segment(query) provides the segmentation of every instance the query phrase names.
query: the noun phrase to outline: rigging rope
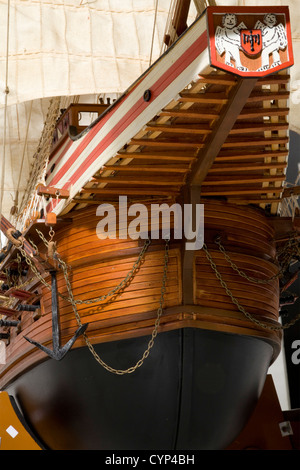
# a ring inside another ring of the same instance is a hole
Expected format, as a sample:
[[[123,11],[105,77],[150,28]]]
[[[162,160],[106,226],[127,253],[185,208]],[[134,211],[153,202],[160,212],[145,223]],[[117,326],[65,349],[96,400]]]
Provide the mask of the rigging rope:
[[[151,65],[152,61],[152,55],[153,51],[154,39],[156,24],[157,15],[158,7],[158,0],[156,0],[155,13],[154,17],[153,30],[152,35],[151,48],[150,53],[149,66]]]
[[[3,201],[4,195],[4,174],[5,170],[6,150],[6,135],[7,113],[7,105],[9,89],[8,86],[8,66],[9,44],[9,33],[10,11],[10,0],[8,0],[7,7],[7,26],[6,49],[6,58],[5,81],[5,91],[4,89],[5,96],[4,113],[3,136],[3,154],[2,158],[1,181],[1,185],[0,208],[0,223],[2,216]],[[0,247],[2,247],[2,242],[0,236]]]
[[[60,97],[55,97],[50,100],[44,127],[42,133],[37,149],[34,155],[33,164],[30,173],[27,187],[25,191],[17,214],[16,213],[17,226],[22,232],[26,219],[30,217],[31,211],[37,210],[42,204],[41,198],[37,194],[36,187],[37,189],[38,184],[45,184],[45,176],[49,160],[53,139],[53,135],[55,128],[57,119],[59,115],[61,99]]]
[[[32,111],[33,101],[31,101],[30,104],[29,115],[27,119],[26,133],[25,138],[25,142],[24,142],[22,158],[17,187],[15,200],[14,203],[14,204],[17,209],[18,205],[19,195],[20,190],[20,186],[21,178],[23,171],[24,162],[28,137],[30,123]]]

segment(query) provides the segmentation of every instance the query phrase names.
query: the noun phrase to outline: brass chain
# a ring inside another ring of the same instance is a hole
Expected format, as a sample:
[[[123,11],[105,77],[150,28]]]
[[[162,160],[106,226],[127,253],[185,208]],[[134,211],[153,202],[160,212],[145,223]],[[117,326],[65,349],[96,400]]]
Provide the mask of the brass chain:
[[[72,299],[72,304],[73,300],[76,304],[88,304],[97,303],[102,301],[114,295],[129,283],[139,269],[142,262],[145,254],[151,242],[148,238],[145,242],[143,247],[137,259],[133,265],[131,269],[119,284],[106,294],[102,296],[86,300],[78,299]],[[68,267],[65,262],[58,257],[58,261],[62,266],[64,272],[67,271]],[[66,296],[61,295],[63,299],[70,301],[70,298],[64,297]]]
[[[203,247],[207,258],[217,278],[227,294],[231,299],[234,304],[236,305],[240,312],[244,314],[244,316],[254,323],[263,328],[276,331],[289,328],[297,322],[300,318],[300,313],[292,320],[284,325],[268,325],[260,321],[254,317],[248,312],[244,308],[234,296],[228,287],[226,282],[225,282],[217,268],[217,267],[210,254],[205,243]]]
[[[71,301],[70,297],[67,297],[58,292],[58,295],[65,300],[71,302],[69,303],[75,302],[75,304],[88,304],[97,303],[102,301],[114,295],[124,287],[134,276],[139,269],[142,262],[145,254],[152,240],[148,239],[145,242],[143,247],[139,254],[138,258],[134,263],[131,269],[119,284],[106,294],[102,296],[86,300],[78,299],[74,299]],[[51,291],[51,285],[45,281],[45,279],[40,275],[30,259],[29,257],[28,264],[33,265],[33,270],[39,278],[44,285]],[[68,270],[69,266],[61,259],[57,252],[56,257],[62,268],[64,272]],[[48,246],[48,242],[40,231],[37,230],[40,237],[44,242],[47,248]]]
[[[154,345],[154,341],[158,333],[158,329],[160,324],[160,320],[163,312],[164,298],[166,290],[167,272],[169,256],[169,240],[166,240],[164,259],[164,265],[162,282],[161,293],[159,302],[159,306],[157,311],[157,315],[154,327],[152,331],[151,338],[148,343],[147,347],[142,356],[136,363],[135,365],[128,368],[124,370],[116,369],[106,364],[100,357],[95,350],[89,339],[84,332],[83,336],[90,351],[97,362],[109,372],[119,375],[130,374],[137,370],[137,368],[141,367],[145,360],[149,355],[151,350]],[[72,290],[68,274],[67,264],[66,266],[65,262],[63,266],[62,266],[71,302],[76,319],[79,326],[82,326],[81,318],[78,312],[76,303],[74,299]]]
[[[147,347],[142,356],[135,365],[124,370],[115,369],[104,362],[96,352],[92,344],[86,334],[84,332],[83,336],[89,349],[98,363],[104,367],[108,371],[118,375],[122,375],[132,373],[138,368],[141,367],[145,360],[149,355],[151,350],[154,345],[154,341],[157,335],[161,317],[163,312],[164,298],[166,290],[167,272],[169,257],[169,240],[166,239],[163,274],[161,292],[156,320],[152,331],[151,338],[148,343]],[[69,296],[70,297],[60,296],[71,303],[78,325],[82,326],[81,318],[77,309],[77,304],[97,302],[105,300],[125,286],[138,270],[145,253],[152,240],[147,239],[142,250],[141,251],[137,260],[134,264],[132,269],[128,273],[121,283],[104,296],[93,299],[89,299],[89,301],[75,300],[74,297],[68,273],[69,267],[58,255],[57,258],[62,268]],[[36,276],[47,288],[51,289],[51,285],[45,281],[24,249],[23,250],[23,244],[18,248],[27,263]],[[42,235],[44,242],[48,243],[42,233]]]
[[[282,272],[281,268],[278,273],[269,278],[265,279],[260,279],[249,276],[241,270],[238,267],[231,259],[227,253],[226,253],[225,249],[222,245],[220,240],[220,236],[215,239],[215,243],[217,244],[220,251],[224,256],[224,257],[233,269],[242,277],[251,282],[253,282],[259,284],[266,284],[271,282],[278,278],[282,273]]]

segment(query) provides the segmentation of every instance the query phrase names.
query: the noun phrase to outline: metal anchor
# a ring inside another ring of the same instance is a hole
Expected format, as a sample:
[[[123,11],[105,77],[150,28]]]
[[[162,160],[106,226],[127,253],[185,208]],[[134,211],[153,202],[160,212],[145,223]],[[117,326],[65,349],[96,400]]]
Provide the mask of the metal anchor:
[[[79,327],[72,338],[62,347],[61,346],[59,326],[58,297],[57,299],[57,286],[56,271],[52,270],[54,271],[50,271],[51,276],[52,296],[52,328],[53,346],[53,350],[52,350],[29,338],[24,336],[25,339],[40,349],[52,358],[59,361],[64,357],[71,348],[79,336],[84,333],[88,325],[89,324],[84,324]]]

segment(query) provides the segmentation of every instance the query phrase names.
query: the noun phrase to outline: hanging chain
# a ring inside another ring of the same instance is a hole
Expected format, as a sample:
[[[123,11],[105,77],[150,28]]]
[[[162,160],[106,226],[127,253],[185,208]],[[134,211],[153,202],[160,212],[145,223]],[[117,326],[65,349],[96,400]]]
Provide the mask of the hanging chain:
[[[138,270],[143,259],[145,253],[151,241],[147,239],[143,248],[140,253],[138,258],[131,269],[126,276],[116,287],[106,294],[100,297],[89,299],[85,301],[80,299],[76,300],[74,299],[75,304],[86,304],[98,302],[105,300],[109,297],[115,294],[133,278],[135,274]],[[39,272],[36,267],[32,260],[28,255],[24,249],[20,245],[18,248],[25,260],[28,265],[35,275],[42,283],[46,287],[51,291],[52,287]],[[69,270],[69,267],[61,258],[57,257],[57,258],[63,269]],[[69,297],[65,296],[58,292],[58,295],[63,299],[70,302],[72,301]]]
[[[148,343],[147,348],[144,352],[141,358],[137,361],[135,365],[124,370],[115,369],[104,362],[97,353],[94,348],[86,334],[84,332],[83,336],[90,351],[94,357],[97,362],[109,372],[113,373],[117,375],[121,375],[133,373],[137,368],[141,367],[145,360],[148,356],[154,344],[154,341],[158,333],[158,329],[160,324],[160,320],[163,312],[164,298],[166,290],[167,272],[169,256],[169,240],[166,240],[164,259],[164,265],[162,282],[161,293],[159,302],[159,306],[157,311],[157,315],[154,327],[152,331],[151,338]],[[63,270],[71,302],[76,319],[79,326],[82,326],[81,319],[77,309],[76,301],[74,299],[72,290],[68,275],[67,265],[64,262]]]
[[[80,304],[88,304],[97,303],[107,299],[107,298],[112,296],[125,287],[131,280],[139,269],[143,259],[146,251],[151,242],[148,238],[145,243],[143,248],[140,253],[138,258],[133,265],[133,266],[122,281],[119,284],[106,294],[102,296],[86,300],[76,299],[72,298],[71,303]],[[62,268],[65,275],[69,274],[68,273],[68,266],[61,258],[57,257],[58,260]],[[64,300],[70,300],[70,295],[69,297],[61,296]],[[71,293],[68,291],[69,295]]]
[[[239,275],[252,282],[259,284],[266,284],[282,276],[289,266],[292,260],[300,260],[300,250],[299,241],[291,236],[287,242],[278,253],[277,257],[280,262],[280,267],[278,273],[271,277],[267,279],[259,279],[249,276],[239,269],[237,265],[234,263],[226,252],[220,241],[220,236],[215,239],[215,242],[218,246],[220,251],[224,256],[227,261],[231,266]]]
[[[59,293],[60,297],[67,301],[72,302],[75,302],[75,304],[88,304],[97,303],[107,299],[115,294],[129,283],[139,269],[142,262],[145,254],[152,240],[147,239],[137,259],[130,270],[125,277],[119,284],[106,294],[102,296],[86,300],[76,299],[71,300],[70,297],[67,297]],[[67,274],[70,268],[56,253],[56,258],[60,264],[62,268],[64,273]],[[38,229],[37,231],[40,237],[44,242],[47,248],[49,243]],[[43,281],[42,282],[46,285],[51,289],[50,285]]]
[[[161,292],[156,320],[152,331],[151,338],[148,343],[147,347],[142,356],[135,365],[124,370],[115,369],[104,362],[98,355],[86,334],[84,332],[83,336],[89,349],[98,363],[104,367],[108,371],[118,375],[122,375],[132,373],[138,368],[141,367],[145,360],[149,355],[157,335],[161,317],[163,312],[164,298],[166,290],[167,272],[169,257],[169,240],[166,239],[163,274]],[[151,240],[147,239],[142,250],[141,251],[137,260],[126,276],[120,283],[119,285],[103,296],[85,301],[81,300],[75,300],[72,289],[68,273],[69,267],[57,254],[57,258],[63,271],[64,276],[69,296],[68,298],[58,293],[63,299],[69,301],[72,305],[76,320],[79,326],[82,326],[81,318],[77,309],[77,304],[97,302],[104,300],[113,295],[126,285],[133,277],[139,268],[149,245]],[[18,248],[26,262],[39,280],[48,288],[51,290],[51,285],[45,281],[24,249],[23,250],[23,244]],[[43,234],[37,230],[37,231],[47,247],[48,244]]]
[[[260,279],[249,276],[238,268],[238,266],[234,263],[226,252],[224,247],[222,245],[220,240],[220,236],[215,239],[215,243],[217,244],[220,251],[224,256],[227,261],[230,265],[239,275],[243,277],[247,280],[258,284],[266,284],[271,282],[278,278],[282,273],[282,272],[281,268],[278,273],[269,278],[265,279]]]
[[[231,299],[234,304],[236,305],[240,312],[244,314],[244,316],[262,328],[276,331],[289,328],[297,322],[300,317],[300,313],[292,320],[284,325],[276,325],[271,326],[261,322],[254,317],[248,312],[244,308],[234,296],[228,287],[226,282],[223,279],[219,271],[218,270],[216,265],[212,258],[212,257],[207,248],[206,244],[202,245],[206,255],[206,256],[209,261],[214,272],[217,278],[227,294]]]

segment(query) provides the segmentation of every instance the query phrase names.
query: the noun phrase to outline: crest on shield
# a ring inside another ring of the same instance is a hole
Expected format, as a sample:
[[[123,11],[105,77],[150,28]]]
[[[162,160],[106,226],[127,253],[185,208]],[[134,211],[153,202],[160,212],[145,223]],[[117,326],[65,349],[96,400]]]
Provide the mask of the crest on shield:
[[[256,55],[260,53],[262,49],[263,44],[262,41],[262,33],[261,29],[255,29],[251,30],[243,29],[240,33],[241,42],[241,46],[244,52],[249,55]]]
[[[264,76],[289,67],[294,64],[289,13],[288,7],[264,6],[258,7],[207,7],[207,14],[209,34],[209,49],[211,66],[238,75],[248,77],[257,77]]]

